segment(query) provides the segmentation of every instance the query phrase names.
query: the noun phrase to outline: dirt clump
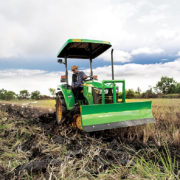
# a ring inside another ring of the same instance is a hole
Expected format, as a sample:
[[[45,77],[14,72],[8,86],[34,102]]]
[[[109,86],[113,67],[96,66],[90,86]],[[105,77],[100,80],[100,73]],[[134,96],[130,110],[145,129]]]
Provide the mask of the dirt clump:
[[[0,166],[0,180],[5,180],[6,179],[5,175],[5,171],[3,167]]]
[[[88,179],[98,178],[103,174],[113,173],[113,177],[120,178],[127,178],[128,176],[129,167],[133,167],[135,163],[134,159],[140,154],[144,157],[144,152],[148,152],[153,149],[162,147],[162,145],[158,146],[154,140],[150,138],[144,143],[143,127],[126,128],[87,133],[76,129],[67,123],[62,124],[58,126],[55,119],[55,113],[44,109],[40,109],[29,107],[24,107],[8,105],[0,105],[0,156],[0,178],[17,179],[22,179],[28,176],[34,179],[79,179],[85,177]],[[173,151],[172,155],[177,157],[178,152],[176,147],[172,146]],[[136,131],[139,131],[143,134],[136,134]],[[116,174],[120,175],[117,177]]]

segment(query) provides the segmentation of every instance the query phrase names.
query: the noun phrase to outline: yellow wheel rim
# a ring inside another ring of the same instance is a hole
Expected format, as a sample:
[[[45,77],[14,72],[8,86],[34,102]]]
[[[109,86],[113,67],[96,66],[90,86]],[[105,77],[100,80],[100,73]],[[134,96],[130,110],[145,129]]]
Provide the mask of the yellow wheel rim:
[[[79,114],[76,119],[76,124],[77,128],[81,129],[82,130],[81,117]]]
[[[57,109],[58,121],[61,121],[62,117],[62,105],[59,99],[57,102]]]

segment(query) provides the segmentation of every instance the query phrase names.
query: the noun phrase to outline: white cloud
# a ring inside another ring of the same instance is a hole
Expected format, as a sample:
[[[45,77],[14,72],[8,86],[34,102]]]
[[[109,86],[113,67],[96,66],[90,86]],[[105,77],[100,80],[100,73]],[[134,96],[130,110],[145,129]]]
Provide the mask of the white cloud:
[[[113,58],[114,56],[114,62],[121,62],[123,63],[132,61],[133,57],[133,56],[140,55],[153,55],[165,53],[163,52],[165,51],[161,48],[155,48],[144,47],[140,48],[134,49],[130,52],[116,49],[114,49]],[[98,57],[101,59],[102,59],[106,61],[110,61],[111,57],[111,49],[107,51],[100,56]]]
[[[180,56],[180,50],[177,54],[177,56]]]
[[[122,65],[115,65],[114,70],[115,68],[115,79],[126,79],[126,88],[133,88],[135,91],[139,86],[144,92],[149,86],[155,86],[157,82],[162,76],[166,76],[173,77],[176,81],[180,82],[180,59],[178,59],[173,62],[160,63],[154,64],[133,64],[133,63]],[[60,76],[65,72],[53,72],[49,73],[45,71],[37,70],[0,70],[0,89],[3,88],[10,90],[16,91],[17,92],[23,89],[27,89],[30,91],[36,90],[40,90],[44,94],[49,94],[48,88],[56,88],[60,81]],[[99,80],[111,79],[111,66],[107,66],[105,67],[101,67],[94,69],[94,74],[98,75]],[[69,79],[71,83],[71,72],[69,72]],[[84,71],[88,74],[89,68]]]
[[[164,50],[161,48],[155,48],[144,47],[140,48],[134,49],[130,52],[116,49],[114,49],[113,58],[114,56],[114,62],[121,62],[123,63],[132,61],[133,57],[133,56],[140,55],[153,55],[160,54],[164,53]],[[110,61],[111,57],[111,49],[107,51],[100,56],[98,57],[106,61]]]
[[[139,18],[138,21],[142,23],[155,23],[165,18],[166,17],[162,14],[149,14],[151,15],[146,15]]]
[[[163,58],[165,59],[160,59],[163,61],[167,61],[169,59]]]
[[[176,81],[180,82],[180,75],[179,77],[180,71],[180,59],[178,59],[173,62],[160,63],[154,64],[136,64],[130,63],[132,64],[119,65],[115,65],[114,70],[115,68],[115,79],[125,79],[126,81],[126,86],[128,89],[131,88],[135,90],[139,87],[144,91],[148,89],[151,85],[153,88],[163,75],[164,76],[173,77]],[[111,66],[107,66],[109,67],[102,67],[95,69],[95,74],[98,74],[100,80],[107,79],[111,79]]]
[[[132,60],[131,58],[132,58],[131,54],[126,51],[118,50],[114,49],[113,54],[114,63],[115,62],[121,62],[123,63],[128,62]],[[111,50],[109,50],[107,51],[100,56],[98,57],[101,58],[106,61],[110,61],[111,57]]]
[[[177,40],[180,36],[180,33],[177,31],[173,29],[171,29],[165,28],[167,29],[161,28],[163,29],[159,29],[156,33],[156,37],[159,39],[163,39],[170,40],[177,38]]]
[[[132,50],[131,54],[133,55],[146,54],[150,55],[153,54],[159,54],[164,52],[164,50],[160,48],[151,48],[145,47],[143,48],[139,48]]]
[[[124,51],[129,51],[138,47],[155,47],[158,43],[158,47],[169,51],[172,47],[177,48],[180,44],[180,26],[178,22],[180,17],[179,10],[180,0],[173,0],[175,1],[168,0],[160,1],[154,0],[150,1],[146,0],[140,1],[141,0],[134,1],[128,0],[124,1],[110,0],[90,0],[68,0],[54,0],[53,3],[48,0],[33,0],[24,2],[24,0],[13,1],[13,0],[0,1],[0,21],[1,25],[0,32],[0,58],[18,57],[35,58],[55,58],[59,49],[66,40],[70,38],[85,38],[111,41],[115,49],[120,49]]]
[[[60,76],[64,73],[62,72],[53,72],[49,73],[45,71],[39,70],[32,70],[20,69],[18,70],[1,70],[0,73],[0,89],[3,88],[7,89],[8,90],[12,90],[16,92],[19,92],[20,90],[27,89],[31,92],[35,90],[39,90],[44,94],[49,94],[48,89],[51,88],[55,88],[55,90],[57,86],[60,81]]]

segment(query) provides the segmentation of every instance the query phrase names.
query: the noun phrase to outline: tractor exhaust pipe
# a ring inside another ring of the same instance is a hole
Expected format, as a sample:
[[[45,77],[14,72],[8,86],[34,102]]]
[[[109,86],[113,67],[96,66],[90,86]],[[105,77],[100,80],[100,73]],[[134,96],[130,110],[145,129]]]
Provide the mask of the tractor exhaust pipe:
[[[113,48],[111,51],[111,61],[112,73],[112,80],[114,80],[114,68],[113,55]]]

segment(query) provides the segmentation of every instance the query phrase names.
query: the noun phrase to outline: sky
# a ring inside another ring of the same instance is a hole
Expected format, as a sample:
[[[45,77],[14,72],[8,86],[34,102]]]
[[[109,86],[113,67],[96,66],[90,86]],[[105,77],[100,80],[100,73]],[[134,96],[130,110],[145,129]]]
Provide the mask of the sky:
[[[129,0],[75,0],[33,0],[29,1],[19,0],[7,0],[0,2],[0,89],[3,88],[17,92],[23,89],[27,89],[30,91],[39,90],[44,94],[48,94],[48,88],[56,88],[60,81],[60,76],[64,74],[64,66],[57,63],[57,54],[59,50],[66,41],[71,38],[80,39],[93,39],[97,40],[110,41],[114,50],[115,79],[126,79],[126,88],[131,88],[135,90],[139,87],[144,91],[150,87],[154,87],[161,76],[169,76],[180,82],[180,25],[179,21],[180,17],[180,0],[135,0],[137,1]],[[111,79],[110,54],[109,50],[93,60],[94,74],[98,75],[99,80],[106,79]],[[70,60],[68,62],[69,72],[71,65],[78,64],[79,68],[89,74],[89,62],[86,60]]]

